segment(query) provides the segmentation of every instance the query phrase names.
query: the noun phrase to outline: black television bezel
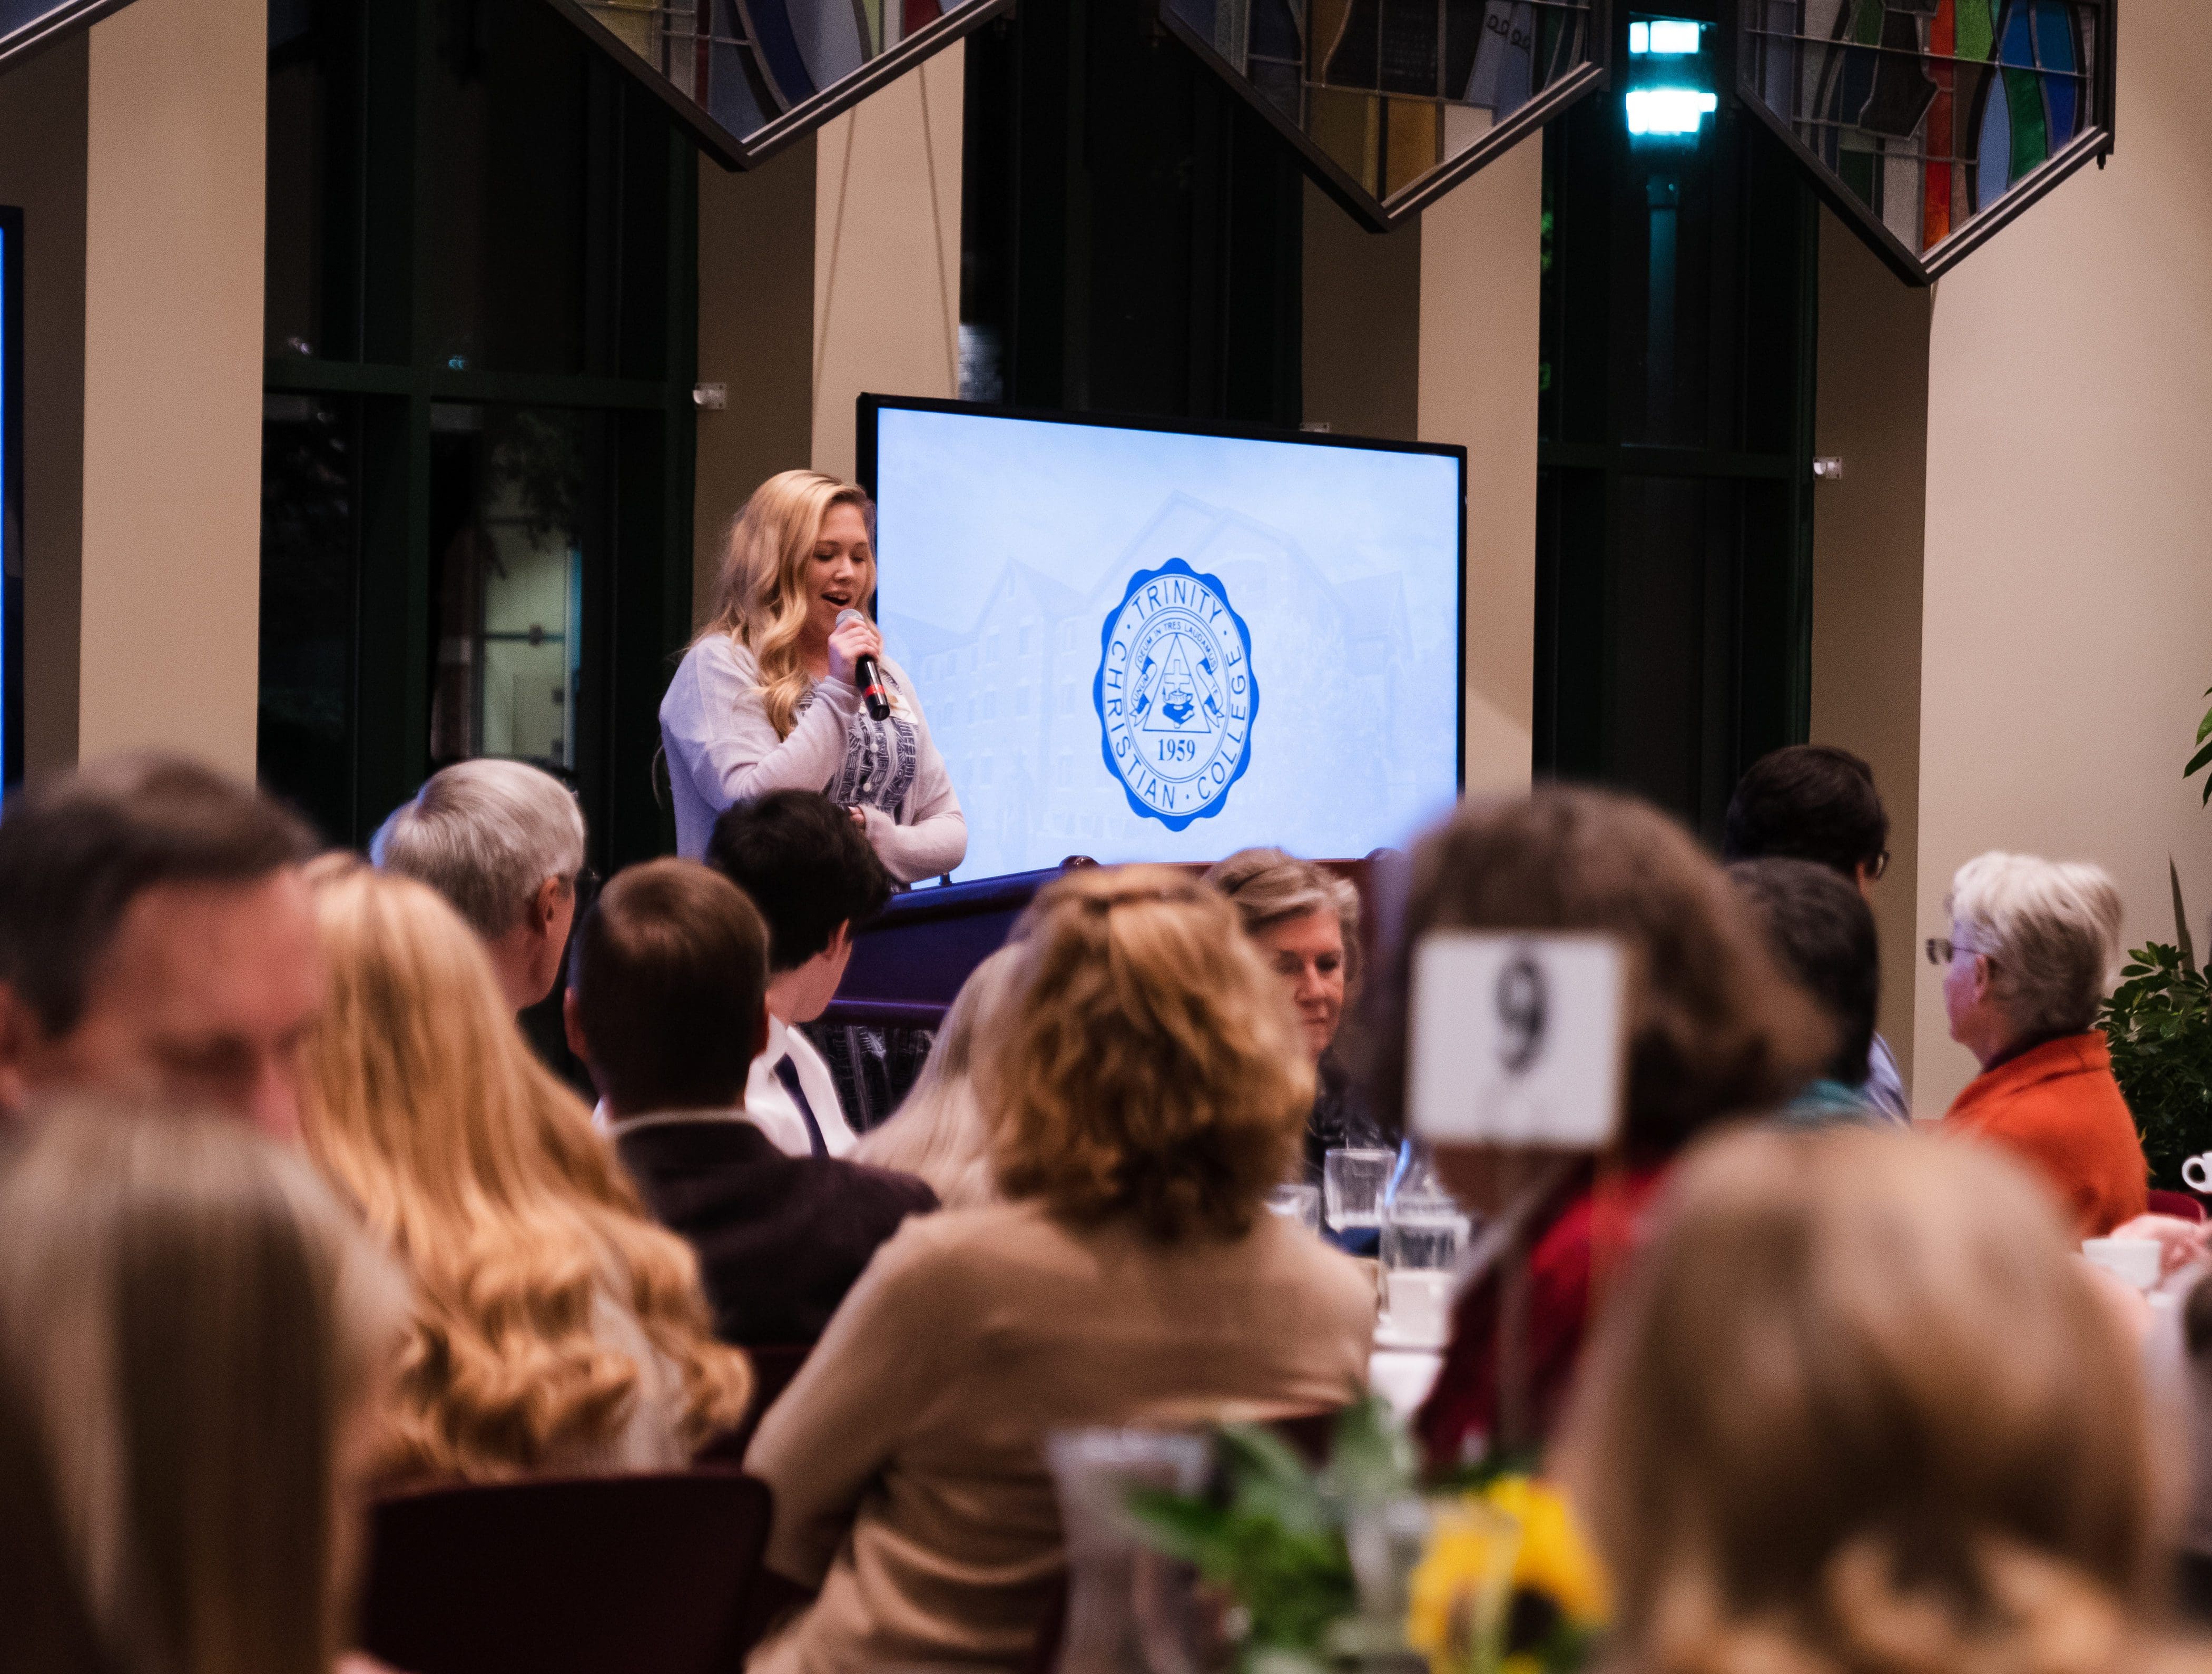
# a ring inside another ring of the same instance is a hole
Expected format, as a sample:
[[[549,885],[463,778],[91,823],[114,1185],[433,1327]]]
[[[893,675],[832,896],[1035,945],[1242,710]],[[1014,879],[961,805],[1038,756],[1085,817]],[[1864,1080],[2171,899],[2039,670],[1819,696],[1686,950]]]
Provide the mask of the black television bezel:
[[[908,410],[1209,437],[1449,457],[1457,461],[1459,475],[1455,590],[1456,671],[1455,757],[1456,796],[1464,797],[1467,784],[1468,634],[1468,449],[1455,444],[1415,442],[1231,422],[1211,423],[1139,415],[1064,411],[928,397],[885,396],[864,392],[856,398],[855,476],[873,502],[878,494],[877,416],[884,410]]]
[[[0,710],[4,710],[4,728],[0,728],[0,792],[18,785],[23,773],[23,505],[22,324],[23,216],[21,209],[0,206]]]

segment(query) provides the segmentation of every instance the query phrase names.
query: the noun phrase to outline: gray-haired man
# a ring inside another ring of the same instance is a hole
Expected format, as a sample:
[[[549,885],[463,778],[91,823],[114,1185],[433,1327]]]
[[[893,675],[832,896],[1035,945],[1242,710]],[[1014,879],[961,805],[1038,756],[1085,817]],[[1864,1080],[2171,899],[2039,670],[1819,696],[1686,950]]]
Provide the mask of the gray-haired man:
[[[585,823],[574,796],[558,779],[520,761],[483,758],[448,766],[426,780],[415,798],[392,813],[371,841],[371,858],[380,868],[423,882],[447,898],[487,945],[509,1005],[519,1011],[544,999],[554,986],[576,907],[576,886],[585,860]]]

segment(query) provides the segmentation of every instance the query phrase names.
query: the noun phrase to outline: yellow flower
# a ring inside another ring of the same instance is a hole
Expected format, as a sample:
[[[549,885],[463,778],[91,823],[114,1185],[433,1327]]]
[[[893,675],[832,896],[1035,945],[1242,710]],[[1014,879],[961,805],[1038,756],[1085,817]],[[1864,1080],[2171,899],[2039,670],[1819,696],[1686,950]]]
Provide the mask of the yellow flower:
[[[1468,1495],[1455,1506],[1438,1505],[1421,1558],[1409,1578],[1406,1636],[1409,1647],[1427,1655],[1433,1674],[1482,1666],[1510,1597],[1509,1580],[1520,1535],[1513,1524],[1490,1507],[1481,1495]]]
[[[1534,1592],[1553,1601],[1570,1623],[1581,1628],[1602,1624],[1609,1611],[1608,1587],[1603,1571],[1584,1541],[1568,1502],[1556,1489],[1523,1476],[1504,1476],[1492,1481],[1481,1497],[1494,1509],[1514,1520],[1521,1532],[1511,1578],[1513,1590]]]

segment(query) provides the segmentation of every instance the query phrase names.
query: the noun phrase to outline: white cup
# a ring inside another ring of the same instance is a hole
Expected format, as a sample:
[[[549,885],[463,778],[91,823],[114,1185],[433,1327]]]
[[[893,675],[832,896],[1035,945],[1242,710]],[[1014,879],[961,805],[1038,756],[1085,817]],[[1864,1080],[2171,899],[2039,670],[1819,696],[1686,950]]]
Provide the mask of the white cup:
[[[2212,1193],[2212,1152],[2187,1159],[2182,1165],[2181,1171],[2185,1182],[2191,1190],[2202,1193]]]
[[[1396,1269],[1385,1273],[1385,1316],[1381,1324],[1390,1337],[1403,1344],[1441,1348],[1449,1340],[1454,1274],[1431,1269]]]
[[[2083,1258],[2138,1290],[2148,1292],[2156,1285],[2160,1277],[2161,1246],[2155,1239],[2099,1238],[2084,1240],[2081,1247]]]

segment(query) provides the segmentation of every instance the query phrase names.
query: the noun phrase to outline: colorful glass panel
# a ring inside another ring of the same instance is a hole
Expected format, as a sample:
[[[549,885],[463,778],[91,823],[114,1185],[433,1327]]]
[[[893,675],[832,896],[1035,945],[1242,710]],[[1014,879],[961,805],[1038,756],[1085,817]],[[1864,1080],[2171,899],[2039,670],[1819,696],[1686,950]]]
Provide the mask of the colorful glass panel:
[[[1316,179],[1370,225],[1381,229],[1410,215],[1601,82],[1607,42],[1593,0],[1159,0],[1162,21],[1298,147]]]
[[[710,151],[733,167],[761,161],[1010,5],[1012,0],[552,0],[647,79],[690,124]]]
[[[2111,86],[2099,71],[2109,60],[2113,0],[1741,0],[1740,84],[1747,100],[1826,179],[1830,196],[1901,274],[1925,283],[2067,174],[2112,147]]]

